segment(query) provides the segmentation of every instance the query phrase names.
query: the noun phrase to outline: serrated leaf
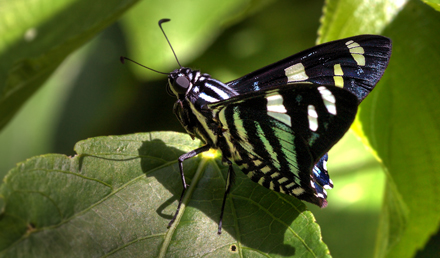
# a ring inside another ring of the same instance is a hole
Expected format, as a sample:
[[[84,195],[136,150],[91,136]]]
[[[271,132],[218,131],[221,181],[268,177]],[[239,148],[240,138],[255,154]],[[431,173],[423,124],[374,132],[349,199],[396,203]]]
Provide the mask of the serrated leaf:
[[[41,85],[64,59],[69,54],[119,17],[121,13],[134,4],[136,0],[126,0],[122,1],[116,0],[104,1],[66,0],[62,1],[46,0],[39,0],[35,1],[2,1],[0,5],[1,14],[0,27],[0,57],[0,79],[0,128],[8,122],[22,105]]]
[[[273,192],[252,182],[242,173],[237,171],[237,179],[226,205],[222,235],[217,235],[217,226],[224,189],[227,168],[222,165],[219,159],[193,158],[184,163],[186,178],[190,186],[185,196],[181,214],[171,228],[167,230],[167,225],[175,210],[182,188],[176,160],[178,156],[198,146],[199,141],[192,141],[187,135],[175,133],[145,133],[131,135],[93,138],[78,143],[75,148],[78,155],[73,157],[51,154],[32,158],[20,164],[8,174],[0,188],[3,206],[0,216],[0,257],[99,257],[103,256],[122,257],[186,257],[193,256],[216,257],[242,256],[263,257],[329,257],[327,246],[322,242],[319,228],[310,212],[305,210],[305,205],[293,197]]]

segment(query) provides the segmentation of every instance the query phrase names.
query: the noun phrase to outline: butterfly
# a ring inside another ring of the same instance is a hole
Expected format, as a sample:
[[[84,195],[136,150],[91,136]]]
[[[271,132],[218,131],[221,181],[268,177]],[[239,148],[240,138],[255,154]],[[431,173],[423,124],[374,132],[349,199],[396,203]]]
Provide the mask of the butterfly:
[[[389,38],[377,35],[361,35],[338,40],[318,45],[257,70],[235,80],[225,83],[213,78],[208,74],[181,66],[162,27],[170,19],[161,19],[159,25],[175,56],[180,67],[168,74],[167,91],[177,98],[173,111],[180,123],[191,137],[203,139],[204,145],[179,157],[178,163],[182,181],[183,189],[176,212],[168,225],[171,226],[179,212],[184,194],[187,188],[183,166],[184,161],[210,149],[220,149],[224,163],[228,166],[226,185],[217,234],[221,233],[223,213],[227,196],[234,181],[235,172],[233,166],[233,162],[253,181],[271,190],[290,195],[321,207],[327,207],[327,194],[325,189],[331,189],[333,185],[326,167],[328,152],[335,143],[339,141],[354,121],[359,103],[371,92],[382,76],[390,60],[392,44]],[[127,60],[134,61],[122,56],[121,61]]]

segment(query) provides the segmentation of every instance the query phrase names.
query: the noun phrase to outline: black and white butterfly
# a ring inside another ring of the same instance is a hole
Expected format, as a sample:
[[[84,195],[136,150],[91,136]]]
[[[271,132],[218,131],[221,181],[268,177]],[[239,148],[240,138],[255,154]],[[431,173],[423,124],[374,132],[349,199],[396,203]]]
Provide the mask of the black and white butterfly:
[[[359,103],[370,93],[384,73],[391,55],[391,39],[376,35],[361,35],[326,43],[313,47],[227,83],[220,82],[209,75],[189,68],[181,67],[168,74],[168,90],[178,98],[174,106],[174,112],[181,124],[192,137],[197,137],[206,142],[203,146],[180,156],[178,161],[183,185],[183,191],[171,225],[178,214],[187,185],[184,176],[183,161],[213,148],[222,151],[223,160],[229,167],[218,232],[221,233],[222,219],[225,202],[234,180],[233,162],[253,181],[274,191],[294,196],[323,208],[327,205],[325,189],[331,189],[333,185],[326,168],[327,152],[348,130],[355,117]],[[161,24],[169,19],[159,20],[159,25],[163,32]]]

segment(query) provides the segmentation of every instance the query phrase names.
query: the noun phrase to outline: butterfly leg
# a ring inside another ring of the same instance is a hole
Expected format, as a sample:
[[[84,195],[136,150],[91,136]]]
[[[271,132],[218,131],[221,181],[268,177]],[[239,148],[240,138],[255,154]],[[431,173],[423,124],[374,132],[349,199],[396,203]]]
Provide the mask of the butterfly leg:
[[[199,148],[184,154],[179,157],[178,160],[179,168],[181,176],[183,187],[183,188],[179,201],[178,206],[174,215],[168,225],[168,228],[172,225],[176,218],[179,212],[182,203],[183,197],[188,186],[186,183],[183,167],[183,162],[187,159],[191,158],[203,152],[207,151],[211,148],[208,144]]]
[[[235,173],[233,169],[232,162],[226,159],[225,160],[228,165],[228,172],[226,182],[226,187],[222,204],[221,212],[218,227],[218,234],[221,234],[222,224],[223,215],[226,201],[228,193],[230,192],[231,186],[233,184],[235,177]]]

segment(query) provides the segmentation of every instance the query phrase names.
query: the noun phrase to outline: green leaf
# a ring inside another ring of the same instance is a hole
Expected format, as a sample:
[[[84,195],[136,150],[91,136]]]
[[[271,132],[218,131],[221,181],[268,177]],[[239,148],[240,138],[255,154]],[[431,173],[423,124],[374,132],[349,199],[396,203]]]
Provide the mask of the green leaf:
[[[383,33],[393,39],[393,51],[390,64],[381,82],[370,97],[366,99],[360,114],[365,132],[388,172],[388,186],[379,230],[377,257],[413,257],[417,250],[422,249],[433,233],[437,232],[440,219],[440,191],[438,187],[440,166],[440,104],[438,100],[440,89],[437,81],[440,59],[439,40],[440,14],[419,1],[409,1]],[[396,213],[396,204],[405,203],[401,213]],[[405,216],[408,218],[404,229],[400,225]]]
[[[0,21],[0,61],[0,108],[0,130],[8,122],[22,105],[41,85],[52,73],[68,54],[76,49],[114,21],[128,8],[137,1],[133,0],[114,0],[106,1],[100,0],[91,2],[83,0],[66,0],[62,1],[46,0],[28,1],[24,6],[22,2],[12,1],[2,1],[1,6],[2,19]]]
[[[437,11],[440,11],[440,0],[421,0],[425,3],[433,8]]]
[[[319,36],[318,43],[322,43],[351,36],[362,34],[380,34],[389,24],[399,12],[406,1],[396,1],[388,0],[378,1],[364,0],[355,1],[347,0],[327,0],[324,9],[324,14],[321,20],[321,26],[318,32]]]
[[[6,176],[0,190],[3,201],[0,217],[0,257],[89,257],[93,256],[138,257],[162,257],[166,256],[179,257],[199,256],[224,257],[241,255],[247,257],[329,257],[328,247],[321,240],[320,230],[311,213],[305,209],[305,205],[293,197],[273,192],[252,182],[242,173],[237,173],[237,179],[226,205],[222,235],[217,235],[217,227],[224,190],[227,167],[223,166],[218,158],[213,159],[206,155],[188,160],[184,164],[186,178],[189,185],[180,214],[171,228],[166,228],[175,210],[182,188],[177,162],[178,156],[199,146],[200,142],[191,140],[187,135],[175,133],[146,133],[122,136],[93,138],[78,143],[75,148],[78,154],[74,157],[52,154],[32,158],[20,164]],[[236,247],[236,252],[231,251],[231,247]]]
[[[321,42],[362,33],[379,33],[389,36],[393,41],[393,52],[390,64],[383,78],[371,95],[361,106],[359,127],[363,128],[366,137],[364,141],[370,143],[374,152],[382,162],[387,175],[387,181],[377,241],[376,257],[412,257],[418,249],[422,248],[433,233],[437,231],[440,219],[438,205],[440,192],[437,187],[439,166],[440,148],[440,130],[437,98],[440,94],[436,80],[440,55],[438,45],[439,37],[437,31],[440,21],[438,13],[417,1],[374,1],[374,5],[369,1],[352,2],[346,1],[328,1],[320,32]]]
[[[364,142],[369,142],[373,150],[382,162],[387,173],[387,181],[377,241],[376,257],[412,257],[418,249],[422,248],[433,233],[437,231],[440,218],[438,205],[440,192],[434,183],[439,181],[436,171],[439,171],[438,159],[440,155],[439,142],[440,138],[438,121],[440,120],[436,98],[439,93],[437,83],[433,80],[438,72],[437,65],[440,55],[437,45],[439,39],[437,31],[440,20],[438,14],[416,1],[376,1],[373,6],[370,1],[353,2],[345,1],[329,1],[325,9],[325,14],[320,32],[322,42],[362,33],[383,33],[393,39],[393,53],[390,64],[383,78],[371,95],[361,106],[359,128],[363,128],[368,139],[364,138]],[[423,85],[423,89],[415,89],[419,85]]]

